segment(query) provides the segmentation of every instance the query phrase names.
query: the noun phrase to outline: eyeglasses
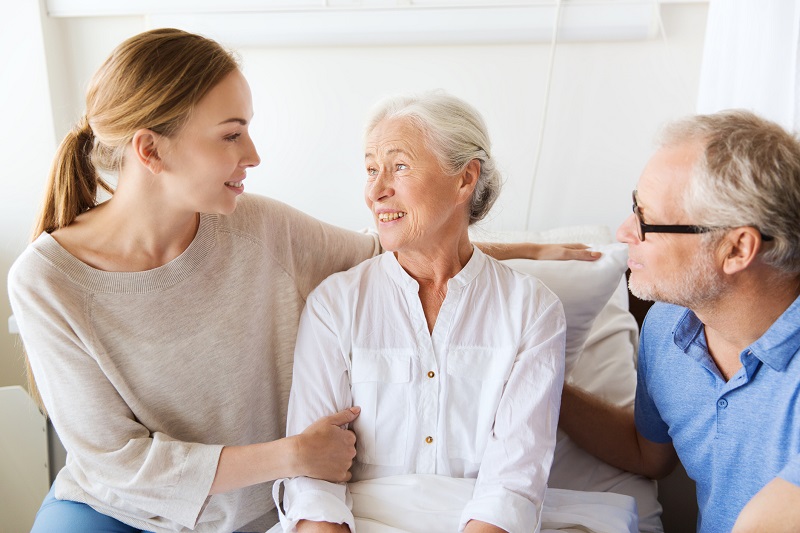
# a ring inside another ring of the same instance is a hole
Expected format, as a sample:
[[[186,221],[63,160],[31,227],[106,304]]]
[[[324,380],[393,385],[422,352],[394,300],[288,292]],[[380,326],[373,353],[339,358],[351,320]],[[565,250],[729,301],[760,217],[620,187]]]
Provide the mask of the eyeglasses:
[[[721,228],[692,225],[664,225],[646,224],[643,220],[643,218],[637,202],[637,190],[632,191],[633,211],[637,219],[638,238],[644,242],[646,233],[664,233],[687,234],[698,234],[710,232]],[[770,236],[759,232],[763,241],[770,241],[774,239]]]
[[[637,201],[637,190],[632,191],[633,210],[638,222],[638,237],[641,241],[645,241],[645,234],[649,232],[656,233],[698,234],[712,231],[717,228],[706,227],[693,225],[656,225],[646,224],[643,220]]]

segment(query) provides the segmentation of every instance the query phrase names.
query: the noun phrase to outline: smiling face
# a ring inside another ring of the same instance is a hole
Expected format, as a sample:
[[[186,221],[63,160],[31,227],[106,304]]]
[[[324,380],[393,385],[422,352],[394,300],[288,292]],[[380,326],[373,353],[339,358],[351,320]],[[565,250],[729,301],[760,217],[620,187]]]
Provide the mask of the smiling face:
[[[166,194],[184,209],[198,212],[229,214],[235,209],[237,196],[244,191],[243,181],[246,175],[246,170],[259,164],[260,159],[249,133],[248,126],[253,116],[252,101],[249,85],[238,69],[228,74],[199,101],[189,119],[177,134],[171,138],[163,137],[159,139],[158,152],[163,164],[159,179],[166,189]]]
[[[700,305],[717,297],[724,289],[715,260],[714,250],[705,245],[702,235],[690,234],[647,233],[643,242],[637,237],[637,218],[632,213],[617,231],[617,238],[628,245],[631,274],[629,284],[632,293],[639,298],[672,303],[695,309]],[[701,154],[702,148],[699,144],[683,144],[683,145],[663,147],[651,158],[641,176],[637,188],[637,200],[644,222],[650,224],[691,224],[696,221],[686,219],[682,206],[693,168]]]
[[[443,243],[455,242],[468,226],[468,215],[463,196],[459,194],[459,177],[446,175],[432,150],[428,148],[429,142],[426,136],[409,121],[402,118],[386,118],[376,125],[367,138],[365,161],[367,180],[365,191],[365,200],[375,219],[382,246],[386,249],[400,253],[423,252]]]

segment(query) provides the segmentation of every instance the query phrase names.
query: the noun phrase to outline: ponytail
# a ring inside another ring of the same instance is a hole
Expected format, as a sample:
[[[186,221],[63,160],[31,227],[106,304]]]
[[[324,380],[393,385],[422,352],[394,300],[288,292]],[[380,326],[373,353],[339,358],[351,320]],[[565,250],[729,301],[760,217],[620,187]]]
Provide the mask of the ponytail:
[[[32,240],[36,238],[43,232],[50,233],[69,224],[80,214],[96,205],[98,185],[107,192],[112,193],[110,186],[98,175],[92,160],[94,137],[91,127],[85,115],[65,137],[58,149],[50,171],[43,204],[33,233]]]
[[[98,185],[104,190],[111,194],[113,189],[98,175],[92,160],[92,154],[94,143],[94,135],[85,115],[65,137],[58,149],[50,170],[43,204],[31,240],[35,240],[43,232],[50,233],[73,222],[78,215],[95,206]],[[27,353],[25,358],[28,392],[46,416],[46,411],[33,375]]]

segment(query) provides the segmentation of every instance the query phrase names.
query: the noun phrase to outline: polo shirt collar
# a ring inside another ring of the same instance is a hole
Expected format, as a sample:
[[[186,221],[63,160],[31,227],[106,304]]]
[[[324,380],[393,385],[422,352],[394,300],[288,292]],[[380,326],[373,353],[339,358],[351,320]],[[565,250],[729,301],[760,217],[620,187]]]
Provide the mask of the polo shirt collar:
[[[762,362],[777,371],[782,371],[800,349],[800,299],[799,296],[770,327],[765,333],[745,350],[750,352]],[[700,336],[705,340],[703,332],[703,324],[691,310],[686,309],[676,323],[673,334],[674,342],[683,352],[687,353],[692,342]]]
[[[691,344],[697,337],[703,333],[703,324],[693,312],[689,309],[685,309],[684,313],[681,314],[677,321],[673,331],[673,337],[674,343],[686,354]]]
[[[766,332],[749,347],[750,351],[760,360],[775,370],[780,371],[786,368],[792,358],[800,349],[800,297],[798,297],[770,327]]]

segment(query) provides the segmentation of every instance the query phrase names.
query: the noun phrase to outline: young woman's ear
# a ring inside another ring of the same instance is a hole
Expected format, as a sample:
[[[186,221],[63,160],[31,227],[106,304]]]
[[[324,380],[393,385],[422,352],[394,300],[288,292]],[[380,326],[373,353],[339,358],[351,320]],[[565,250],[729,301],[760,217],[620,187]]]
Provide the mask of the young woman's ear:
[[[161,136],[149,129],[140,129],[133,135],[132,143],[133,153],[140,164],[145,167],[153,174],[157,174],[163,170],[163,162],[159,155],[158,146]]]

